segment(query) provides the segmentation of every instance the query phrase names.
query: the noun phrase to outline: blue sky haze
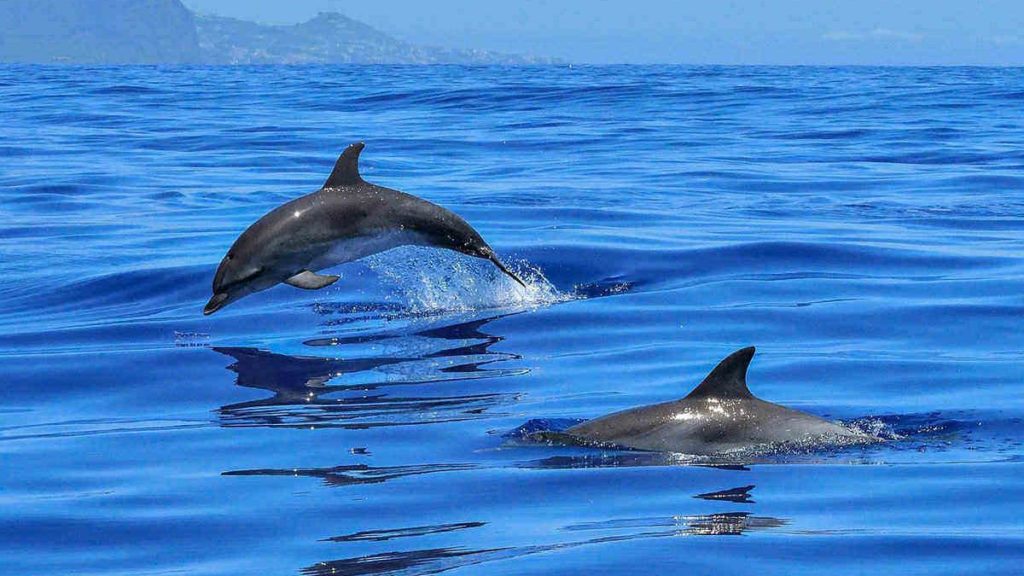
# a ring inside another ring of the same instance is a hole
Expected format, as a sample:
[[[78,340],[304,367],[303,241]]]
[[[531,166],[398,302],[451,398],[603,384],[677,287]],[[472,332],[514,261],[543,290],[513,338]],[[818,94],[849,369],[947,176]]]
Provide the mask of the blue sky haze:
[[[499,3],[474,0],[437,0],[427,3],[411,0],[376,0],[372,2],[342,2],[335,0],[184,0],[188,6],[199,11],[272,23],[292,23],[306,20],[321,11],[339,11],[410,42],[458,48],[474,48],[552,56],[572,62],[619,63],[825,64],[1024,65],[1024,2],[1017,0],[993,0],[978,2],[959,0],[848,1],[826,0],[729,0],[716,2],[655,0],[612,1],[608,0],[523,0]]]

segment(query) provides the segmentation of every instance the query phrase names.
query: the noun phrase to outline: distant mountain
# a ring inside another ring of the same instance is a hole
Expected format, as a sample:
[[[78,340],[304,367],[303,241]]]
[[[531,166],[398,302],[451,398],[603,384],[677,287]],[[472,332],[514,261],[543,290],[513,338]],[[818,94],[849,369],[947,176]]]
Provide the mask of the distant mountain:
[[[476,50],[463,50],[416,46],[399,40],[368,25],[336,13],[322,13],[308,21],[293,25],[265,25],[226,17],[193,14],[178,0],[0,0],[0,62],[115,64],[199,63],[222,64],[389,63],[428,64],[442,63],[495,64],[549,63],[551,59],[512,55]]]
[[[154,63],[183,63],[200,61],[201,56],[193,13],[177,0],[0,0],[0,62],[29,62],[40,63],[59,62],[92,64],[115,63],[137,64]]]
[[[475,50],[458,50],[417,46],[399,40],[368,25],[337,13],[321,13],[311,20],[293,25],[264,25],[231,18],[197,14],[196,21],[200,47],[206,61],[233,64],[295,63],[405,63],[416,64],[461,63],[473,64],[482,63],[548,63],[550,59],[536,58]]]

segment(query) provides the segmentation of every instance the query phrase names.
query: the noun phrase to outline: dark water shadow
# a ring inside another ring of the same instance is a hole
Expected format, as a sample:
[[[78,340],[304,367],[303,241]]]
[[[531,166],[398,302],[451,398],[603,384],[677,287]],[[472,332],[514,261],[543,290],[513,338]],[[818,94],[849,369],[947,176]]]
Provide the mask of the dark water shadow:
[[[222,476],[274,476],[320,478],[326,486],[340,487],[344,486],[382,483],[398,478],[443,472],[464,471],[478,468],[473,464],[430,464],[401,466],[375,467],[364,464],[356,464],[322,468],[270,469],[253,469],[222,472]]]
[[[484,562],[506,552],[506,549],[489,549],[471,550],[459,548],[437,548],[400,552],[388,552],[365,556],[321,562],[302,569],[299,573],[309,576],[348,576],[378,574],[434,574]]]
[[[227,368],[237,375],[236,384],[243,387],[269,391],[273,396],[223,406],[217,410],[221,425],[227,427],[271,426],[276,427],[334,427],[359,429],[371,427],[451,422],[485,417],[491,409],[514,402],[518,396],[514,393],[467,390],[461,381],[525,374],[527,368],[505,369],[490,367],[494,363],[522,359],[518,354],[490,350],[505,337],[484,332],[484,327],[502,315],[407,333],[390,333],[343,337],[326,337],[308,340],[304,344],[312,349],[329,352],[329,356],[284,354],[248,347],[213,347],[214,351],[230,357],[235,361]],[[359,357],[341,357],[348,349],[358,356],[368,343],[383,343],[396,353]],[[410,393],[409,388],[419,389],[429,385],[431,393]],[[393,392],[402,386],[403,394]]]
[[[378,542],[401,538],[424,536],[445,533],[481,527],[487,524],[484,522],[462,522],[456,523],[381,530],[362,531],[346,535],[327,538],[322,541],[339,542],[347,542],[370,541]]]
[[[734,503],[751,504],[756,503],[752,499],[750,493],[755,487],[754,485],[749,485],[745,486],[712,492],[695,495],[694,498],[715,501],[726,501]]]
[[[598,533],[593,537],[548,544],[477,549],[455,547],[386,552],[377,554],[321,562],[302,569],[301,573],[309,576],[343,575],[397,574],[412,575],[435,574],[482,564],[586,546],[660,538],[702,536],[739,536],[751,532],[782,527],[790,523],[786,519],[764,516],[755,516],[747,512],[726,512],[713,514],[641,518],[614,519],[598,522],[574,524],[563,527],[561,532],[568,534]]]

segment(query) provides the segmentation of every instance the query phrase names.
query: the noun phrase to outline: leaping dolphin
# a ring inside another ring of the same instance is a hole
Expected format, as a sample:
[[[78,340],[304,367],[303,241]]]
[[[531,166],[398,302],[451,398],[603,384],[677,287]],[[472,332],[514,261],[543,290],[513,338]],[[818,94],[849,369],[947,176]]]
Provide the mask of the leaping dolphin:
[[[415,196],[365,182],[358,172],[358,158],[365,145],[361,142],[348,146],[338,159],[330,176],[318,191],[281,205],[259,219],[237,238],[219,265],[213,281],[213,294],[202,312],[208,315],[245,296],[270,288],[282,282],[302,289],[315,290],[334,284],[340,276],[316,274],[319,270],[358,259],[404,245],[414,245],[444,248],[490,261],[501,271],[523,286],[524,282],[503,265],[493,250],[467,222],[453,212]]]
[[[754,346],[736,351],[722,360],[690,394],[679,400],[621,411],[572,426],[562,434],[546,433],[542,436],[587,444],[706,456],[729,454],[758,448],[784,451],[788,449],[874,443],[880,439],[803,412],[791,409],[756,398],[749,390],[746,383],[746,372],[755,352]]]

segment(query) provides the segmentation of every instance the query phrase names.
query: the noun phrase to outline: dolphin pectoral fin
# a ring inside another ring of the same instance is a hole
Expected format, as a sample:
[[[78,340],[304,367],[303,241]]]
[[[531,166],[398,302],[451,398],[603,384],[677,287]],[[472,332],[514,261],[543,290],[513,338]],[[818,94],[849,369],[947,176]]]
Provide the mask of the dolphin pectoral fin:
[[[305,270],[285,280],[285,283],[298,288],[309,290],[315,290],[323,288],[332,284],[339,280],[340,276],[334,275],[320,275],[308,270]]]

